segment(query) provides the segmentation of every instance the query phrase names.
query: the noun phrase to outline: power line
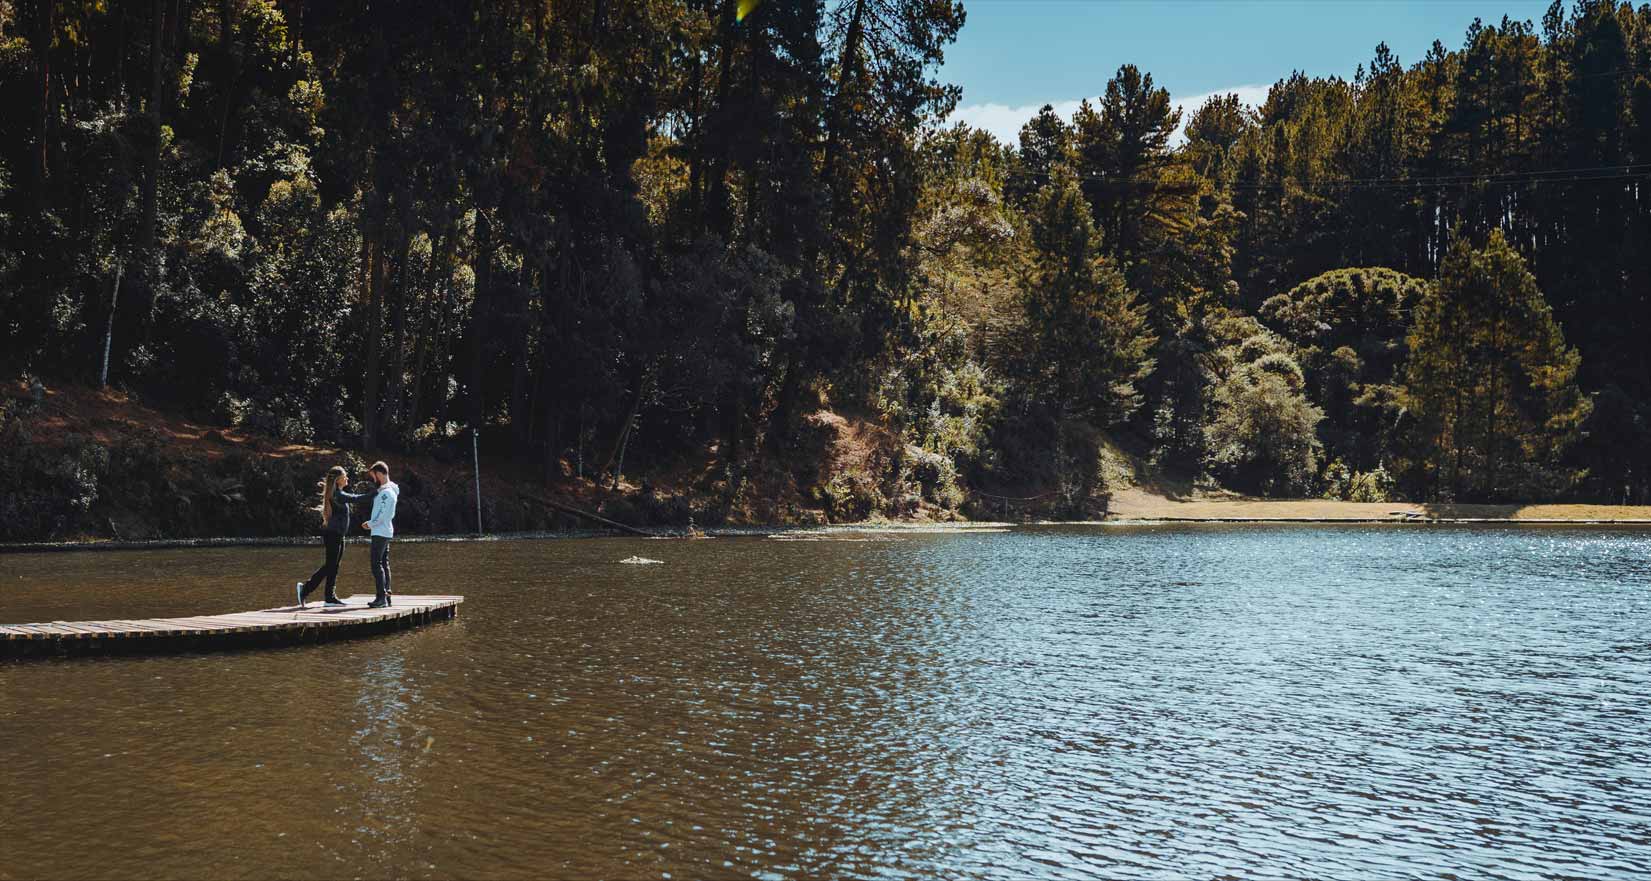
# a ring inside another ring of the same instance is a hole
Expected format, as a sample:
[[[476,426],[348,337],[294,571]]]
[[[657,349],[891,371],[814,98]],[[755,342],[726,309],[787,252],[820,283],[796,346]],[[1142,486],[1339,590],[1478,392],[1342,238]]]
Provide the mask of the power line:
[[[1532,185],[1651,179],[1651,162],[1621,165],[1525,170],[1515,172],[1463,173],[1430,175],[1359,178],[1326,178],[1308,181],[1292,181],[1304,189],[1326,188],[1341,189],[1418,189],[1460,187],[1480,185]],[[1116,177],[1097,173],[1081,174],[1073,172],[1078,181],[1121,187],[1152,187],[1165,190],[1200,189],[1207,181],[1178,181],[1147,177]],[[1224,188],[1231,190],[1260,190],[1280,188],[1285,182],[1234,183]],[[1005,169],[1002,174],[1007,178],[1048,179],[1051,175],[1047,172]]]

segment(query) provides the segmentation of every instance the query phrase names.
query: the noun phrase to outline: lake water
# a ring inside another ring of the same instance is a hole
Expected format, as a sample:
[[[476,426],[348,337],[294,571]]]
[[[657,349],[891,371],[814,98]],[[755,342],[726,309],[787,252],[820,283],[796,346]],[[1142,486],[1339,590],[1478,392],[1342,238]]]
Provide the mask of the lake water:
[[[577,540],[397,546],[397,591],[467,594],[458,620],[367,640],[254,652],[0,663],[0,878],[83,877],[1128,878],[1646,878],[1651,865],[1651,531],[1558,528],[1148,526],[1020,529],[996,534],[839,535],[820,540]],[[0,622],[203,614],[279,605],[321,552],[310,548],[0,555]],[[344,591],[370,591],[363,546],[346,553]],[[635,553],[664,565],[620,565]]]

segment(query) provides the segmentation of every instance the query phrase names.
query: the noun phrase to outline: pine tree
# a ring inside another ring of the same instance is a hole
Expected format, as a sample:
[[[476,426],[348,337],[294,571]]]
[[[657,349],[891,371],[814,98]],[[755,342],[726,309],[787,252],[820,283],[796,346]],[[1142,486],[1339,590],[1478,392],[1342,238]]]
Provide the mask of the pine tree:
[[[1439,497],[1457,501],[1517,500],[1553,496],[1567,489],[1579,477],[1565,468],[1562,458],[1591,408],[1575,384],[1581,356],[1565,343],[1563,334],[1527,265],[1497,230],[1480,249],[1459,238],[1445,259],[1439,278],[1417,305],[1409,338],[1406,403],[1416,417],[1426,461],[1420,463]]]
[[[1137,384],[1150,370],[1153,339],[1146,327],[1145,313],[1119,271],[1102,256],[1102,242],[1074,173],[1065,166],[1055,166],[1050,182],[1037,194],[1028,216],[1029,246],[1020,271],[1019,283],[1030,344],[1024,353],[1026,369],[1053,404],[1057,417],[1078,416],[1109,425],[1129,416],[1141,402]]]

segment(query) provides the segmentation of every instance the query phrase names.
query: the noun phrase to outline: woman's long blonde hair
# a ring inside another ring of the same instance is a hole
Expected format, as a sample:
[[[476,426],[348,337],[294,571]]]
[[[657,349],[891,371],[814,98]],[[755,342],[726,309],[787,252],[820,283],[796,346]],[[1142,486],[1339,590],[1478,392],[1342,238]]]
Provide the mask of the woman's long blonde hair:
[[[321,521],[324,527],[330,520],[332,505],[332,498],[339,477],[347,476],[346,470],[341,466],[333,466],[327,473],[320,485],[321,493]]]

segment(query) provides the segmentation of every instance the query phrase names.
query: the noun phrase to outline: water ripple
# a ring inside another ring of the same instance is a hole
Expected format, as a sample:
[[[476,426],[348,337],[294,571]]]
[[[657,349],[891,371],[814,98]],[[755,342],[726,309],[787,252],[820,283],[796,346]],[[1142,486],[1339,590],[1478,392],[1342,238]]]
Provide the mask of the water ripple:
[[[469,598],[457,622],[376,639],[272,652],[0,665],[0,876],[192,877],[483,876],[866,878],[1638,878],[1651,874],[1651,612],[1644,532],[1599,529],[1181,528],[1143,527],[902,536],[890,541],[640,543],[630,540],[409,546],[397,573],[404,592],[465,592]],[[264,604],[310,562],[304,551],[256,549],[0,558],[0,619],[23,620],[179,614]],[[611,562],[644,551],[665,565],[623,568]]]

